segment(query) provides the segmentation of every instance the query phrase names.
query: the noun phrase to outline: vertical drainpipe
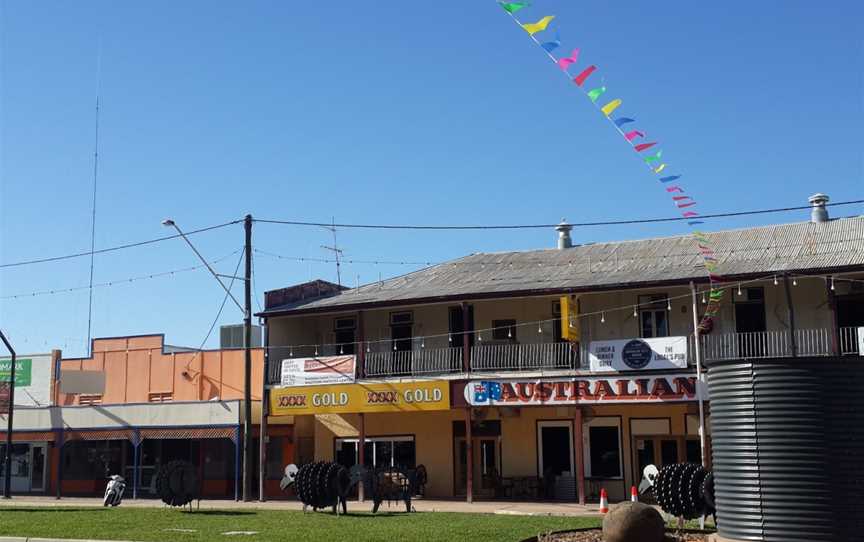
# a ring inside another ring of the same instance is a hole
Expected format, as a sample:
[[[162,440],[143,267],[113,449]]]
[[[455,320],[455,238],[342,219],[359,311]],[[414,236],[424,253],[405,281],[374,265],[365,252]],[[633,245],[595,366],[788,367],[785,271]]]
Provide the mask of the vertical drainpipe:
[[[466,429],[465,433],[466,443],[466,502],[470,504],[473,503],[473,447],[472,424],[472,410],[470,406],[465,409],[465,425]]]
[[[461,302],[463,329],[462,337],[463,359],[463,372],[467,374],[471,371],[470,358],[470,353],[468,325],[469,310],[467,302]]]
[[[366,359],[365,354],[366,341],[365,339],[364,316],[364,311],[358,311],[357,320],[357,327],[358,335],[356,343],[357,347],[355,351],[357,362],[356,374],[359,379],[365,378]]]
[[[692,303],[694,343],[696,363],[697,386],[696,390],[699,412],[699,423],[698,430],[700,447],[700,451],[703,467],[708,468],[706,450],[704,404],[702,392],[703,387],[702,368],[702,360],[701,337],[699,325],[697,298],[697,290],[694,282],[692,280],[690,284]]]
[[[58,451],[57,455],[58,459],[56,472],[57,476],[56,499],[61,499],[62,487],[63,455],[65,434],[61,421],[61,426],[56,435],[55,440],[57,444]]]
[[[798,357],[798,350],[796,340],[796,334],[795,315],[790,286],[788,277],[788,273],[783,273],[783,281],[787,306],[787,310],[789,322],[789,327],[790,343],[792,351],[792,357]]]
[[[832,353],[835,357],[840,355],[839,319],[838,321],[836,293],[830,288],[828,281],[826,279],[825,285],[828,303],[831,312],[832,328]]]
[[[240,449],[242,426],[238,425],[235,429],[235,464],[234,487],[234,496],[236,502],[240,500],[239,490],[240,470]]]
[[[135,501],[138,497],[138,491],[140,483],[140,447],[141,443],[140,430],[136,429],[133,432],[133,491],[132,497]]]
[[[582,425],[582,407],[578,405],[575,409],[573,421],[574,427],[573,435],[574,457],[574,466],[577,482],[577,489],[578,503],[584,506],[586,501],[584,467],[584,458],[582,442],[583,438]]]
[[[358,451],[358,461],[361,468],[365,468],[365,442],[366,438],[365,419],[365,413],[359,413],[359,428]],[[364,490],[365,477],[362,477],[358,485],[358,501],[362,503],[365,499],[365,488]]]
[[[267,320],[262,320],[264,350],[263,351],[264,360],[263,358],[261,405],[261,417],[259,427],[259,502],[266,502],[266,497],[265,493],[266,479],[267,451],[266,447],[268,438],[268,417],[269,413],[268,388],[268,383],[270,367],[269,346],[269,328]]]

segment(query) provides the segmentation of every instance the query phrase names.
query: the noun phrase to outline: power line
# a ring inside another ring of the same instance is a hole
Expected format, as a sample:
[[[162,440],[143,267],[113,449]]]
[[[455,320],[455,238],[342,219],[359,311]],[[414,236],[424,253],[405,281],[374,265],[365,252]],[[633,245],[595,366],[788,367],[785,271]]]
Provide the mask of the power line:
[[[441,225],[437,226],[425,225],[337,224],[323,222],[311,222],[264,219],[254,219],[255,222],[270,224],[323,227],[328,228],[336,227],[362,229],[409,230],[500,230],[553,228],[559,224],[492,225]],[[152,244],[181,237],[176,234],[143,241],[61,256],[50,257],[0,264],[0,269],[17,267],[26,265],[51,262],[110,252]],[[574,227],[641,224],[684,221],[688,219],[680,217],[589,222],[570,224]],[[701,215],[705,219],[731,217],[808,210],[811,206],[791,207]],[[232,221],[187,232],[188,235],[205,232],[240,223],[242,219]],[[843,202],[827,203],[826,206],[844,206],[864,203],[864,200],[852,200]],[[305,260],[314,261],[310,257]],[[355,260],[354,263],[363,263]]]
[[[545,229],[557,227],[558,224],[477,225],[397,225],[375,224],[356,224],[313,222],[267,219],[254,219],[255,222],[270,224],[332,228],[331,227],[364,229],[405,230],[505,230],[528,229]],[[666,218],[638,219],[574,223],[568,225],[575,227],[580,227],[641,224],[686,221],[693,219],[688,217],[670,217]],[[722,218],[764,214],[786,212],[811,209],[811,205],[757,210],[720,213],[708,215],[700,215],[700,219]],[[852,200],[843,202],[827,203],[826,206],[840,206],[864,203],[864,200]]]
[[[187,368],[196,359],[197,355],[201,353],[206,343],[213,331],[220,318],[229,297],[229,293],[226,292],[217,314],[212,323],[205,337],[198,348],[195,356],[187,363]],[[245,247],[239,251],[241,253],[231,279],[228,286],[228,291],[232,288],[234,283],[245,253]]]
[[[577,272],[580,267],[600,267],[612,263],[617,265],[632,262],[664,262],[663,267],[692,267],[691,259],[699,256],[697,251],[672,252],[655,255],[642,255],[620,254],[614,250],[598,254],[586,254],[566,260],[551,260],[541,258],[513,260],[507,257],[512,254],[521,254],[521,252],[485,254],[502,258],[496,261],[487,260],[475,261],[419,261],[405,260],[341,258],[340,262],[344,264],[423,266],[469,267],[480,268],[499,266],[512,268],[533,265],[544,267],[573,267]],[[795,248],[807,249],[807,242],[792,242],[790,243],[771,243],[763,245],[715,250],[715,256],[727,256],[725,262],[746,260],[740,256],[751,254],[763,254],[767,251]],[[276,259],[305,263],[335,263],[334,259],[279,254],[255,248],[254,252]],[[862,236],[819,241],[819,247],[850,244],[848,251],[857,251],[854,243],[862,241]],[[619,242],[609,242],[577,245],[578,248],[589,250],[593,248],[603,249],[604,245],[615,245]],[[676,263],[670,260],[682,258],[686,261]],[[708,238],[715,234],[708,233]]]
[[[3,264],[0,264],[0,269],[5,268],[10,268],[33,264],[59,261],[97,254],[101,254],[120,250],[142,246],[179,238],[182,236],[178,234],[167,236],[100,249],[60,256],[42,258]],[[209,231],[244,222],[240,219],[220,224],[186,232],[186,236]]]

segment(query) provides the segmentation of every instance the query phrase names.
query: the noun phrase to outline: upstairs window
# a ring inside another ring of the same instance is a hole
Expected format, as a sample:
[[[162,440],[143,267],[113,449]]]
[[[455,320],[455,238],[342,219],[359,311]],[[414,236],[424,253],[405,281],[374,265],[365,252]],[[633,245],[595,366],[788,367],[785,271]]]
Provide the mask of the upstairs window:
[[[155,403],[159,403],[172,402],[173,400],[173,394],[170,392],[161,392],[157,393],[150,393],[148,397],[149,402]]]
[[[500,319],[498,320],[493,320],[492,323],[493,330],[492,337],[494,341],[511,342],[516,342],[516,319]]]
[[[334,329],[336,348],[336,352],[340,354],[354,354],[355,350],[356,332],[357,322],[355,317],[342,317],[334,319]]]
[[[668,307],[669,300],[667,294],[659,294],[655,295],[642,295],[638,296],[640,332],[642,338],[666,337],[669,336]]]

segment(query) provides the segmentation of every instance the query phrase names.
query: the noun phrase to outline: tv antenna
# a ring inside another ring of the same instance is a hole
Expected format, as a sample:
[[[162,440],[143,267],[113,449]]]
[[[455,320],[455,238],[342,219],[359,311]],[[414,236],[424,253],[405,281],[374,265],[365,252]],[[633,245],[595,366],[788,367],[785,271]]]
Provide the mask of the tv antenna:
[[[344,254],[342,250],[338,248],[337,239],[337,230],[335,226],[335,217],[331,217],[331,226],[321,226],[332,232],[333,238],[333,246],[321,245],[321,248],[333,252],[336,266],[337,284],[341,287],[341,271],[340,264],[341,266],[340,257]]]

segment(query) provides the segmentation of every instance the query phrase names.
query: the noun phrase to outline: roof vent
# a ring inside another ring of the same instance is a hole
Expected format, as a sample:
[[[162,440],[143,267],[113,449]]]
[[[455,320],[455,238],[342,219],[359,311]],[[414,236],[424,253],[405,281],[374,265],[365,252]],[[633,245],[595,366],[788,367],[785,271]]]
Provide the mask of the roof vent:
[[[557,247],[560,250],[570,248],[573,246],[571,237],[570,236],[570,231],[572,230],[572,226],[567,223],[565,219],[562,219],[561,223],[554,228],[559,232]]]
[[[822,193],[817,193],[808,198],[809,203],[812,205],[811,214],[811,222],[816,223],[822,223],[830,221],[826,205],[829,201],[829,197]]]

